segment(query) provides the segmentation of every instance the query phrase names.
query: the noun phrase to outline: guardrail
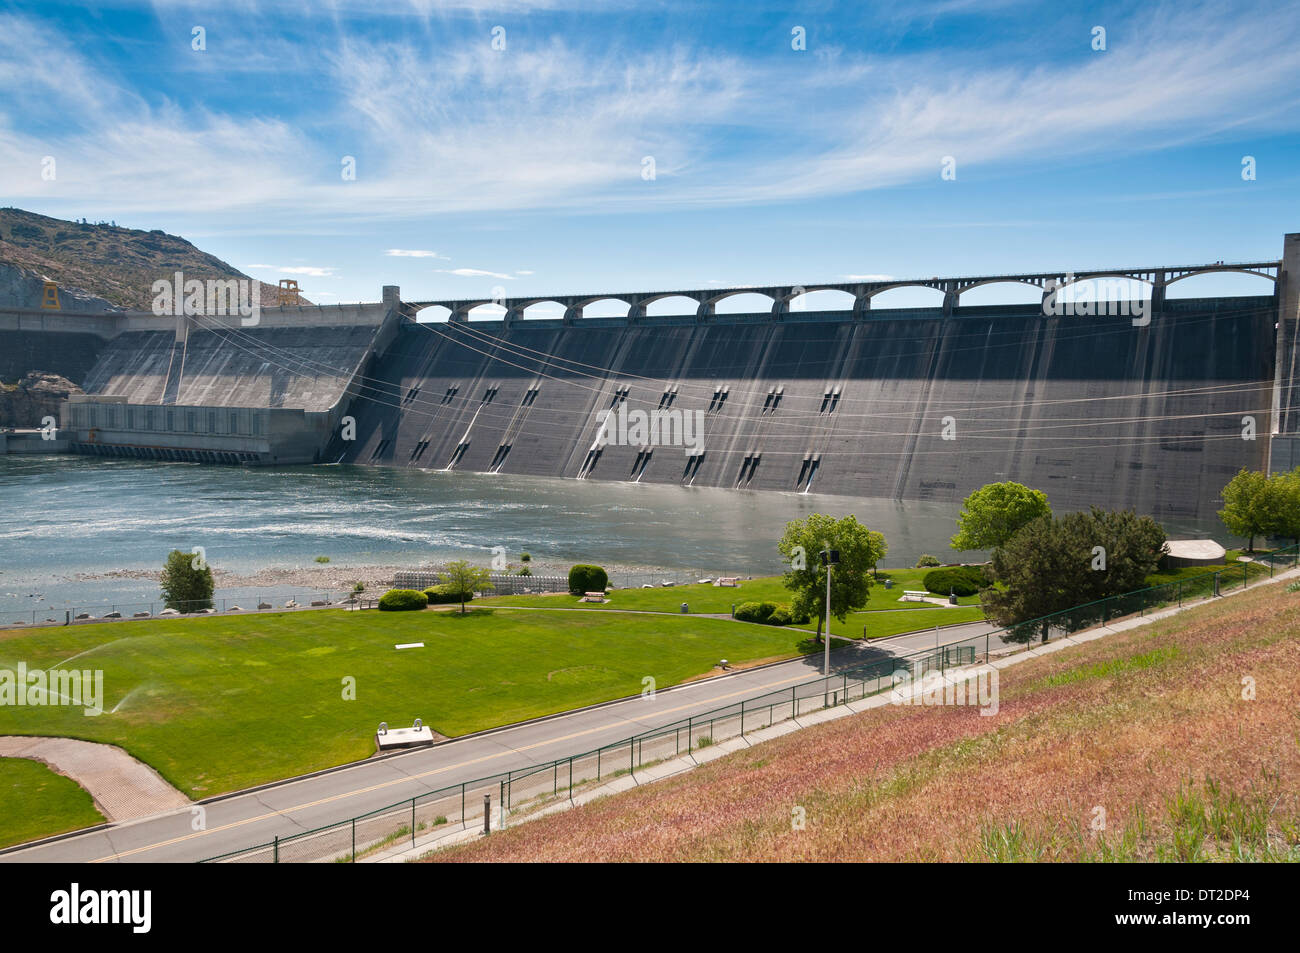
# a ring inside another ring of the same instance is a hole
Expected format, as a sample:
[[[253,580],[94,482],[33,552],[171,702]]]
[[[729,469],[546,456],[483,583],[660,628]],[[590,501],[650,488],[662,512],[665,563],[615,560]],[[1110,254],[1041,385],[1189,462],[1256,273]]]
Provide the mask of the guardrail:
[[[968,665],[1029,649],[1034,639],[1064,634],[1170,605],[1211,598],[1276,573],[1276,566],[1296,567],[1299,544],[1263,555],[1237,569],[1220,570],[1112,597],[930,649],[855,664],[829,676],[818,676],[792,687],[734,703],[579,754],[540,765],[495,774],[422,794],[353,818],[217,856],[200,862],[355,862],[428,835],[443,826],[480,826],[495,800],[498,827],[511,815],[525,814],[596,782],[634,772],[681,754],[887,690],[895,685],[896,673],[905,672],[913,680],[928,672]]]

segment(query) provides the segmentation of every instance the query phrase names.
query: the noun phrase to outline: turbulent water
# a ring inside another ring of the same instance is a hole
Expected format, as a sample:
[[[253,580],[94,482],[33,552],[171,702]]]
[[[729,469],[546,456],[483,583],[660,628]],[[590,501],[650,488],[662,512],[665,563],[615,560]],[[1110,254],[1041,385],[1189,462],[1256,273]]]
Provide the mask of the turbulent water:
[[[129,573],[156,573],[169,550],[202,546],[211,566],[250,575],[271,567],[315,567],[316,556],[329,556],[331,567],[420,566],[460,557],[487,564],[496,545],[514,558],[528,550],[539,564],[567,565],[578,561],[679,571],[682,580],[700,574],[759,574],[780,569],[775,544],[786,520],[818,512],[856,517],[887,536],[891,565],[911,565],[923,551],[945,558],[958,506],[942,504],[450,472],[356,467],[235,468],[63,456],[0,458],[0,613],[29,613],[71,606],[158,600],[156,581]],[[247,600],[249,591],[230,591],[227,596]]]

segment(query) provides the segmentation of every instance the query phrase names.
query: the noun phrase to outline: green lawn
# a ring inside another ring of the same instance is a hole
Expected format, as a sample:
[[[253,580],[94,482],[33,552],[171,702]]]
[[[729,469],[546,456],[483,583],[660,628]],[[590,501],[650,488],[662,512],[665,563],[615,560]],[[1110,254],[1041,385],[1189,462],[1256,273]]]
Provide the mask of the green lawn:
[[[844,623],[832,619],[832,634],[853,638],[863,638],[865,626],[867,639],[876,639],[935,626],[945,626],[960,623],[977,622],[984,619],[983,610],[978,606],[963,606],[947,609],[936,608],[931,611],[918,612],[914,611],[864,612],[850,613]],[[815,619],[807,628],[816,629]]]
[[[71,707],[0,707],[0,733],[58,735],[117,744],[154,767],[184,793],[197,798],[370,756],[378,722],[407,726],[417,715],[441,734],[452,736],[641,692],[646,675],[661,688],[710,671],[720,657],[736,662],[791,656],[816,649],[791,630],[700,617],[481,609],[464,616],[449,612],[387,613],[336,610],[100,624],[34,630],[0,636],[0,667],[49,667],[79,655],[68,667],[104,670],[104,715],[92,718]],[[356,701],[342,700],[345,678],[356,679]],[[396,651],[394,643],[425,641],[426,648]]]
[[[681,603],[686,602],[692,614],[730,613],[732,606],[752,601],[757,602],[790,603],[791,592],[782,585],[779,575],[742,581],[739,587],[734,588],[695,584],[653,589],[615,589],[606,603],[581,603],[581,597],[567,594],[547,595],[514,595],[494,596],[481,600],[480,604],[536,607],[563,607],[655,611],[679,613]],[[869,589],[869,600],[864,610],[926,609],[926,603],[900,602],[903,590],[922,590],[921,578],[930,570],[908,569],[881,570],[879,579]],[[958,599],[961,605],[979,605],[978,595]],[[887,576],[892,579],[893,589],[886,589],[882,583]]]
[[[94,806],[91,796],[75,782],[54,772],[40,762],[19,758],[0,758],[0,847],[5,847],[99,824],[106,820]]]

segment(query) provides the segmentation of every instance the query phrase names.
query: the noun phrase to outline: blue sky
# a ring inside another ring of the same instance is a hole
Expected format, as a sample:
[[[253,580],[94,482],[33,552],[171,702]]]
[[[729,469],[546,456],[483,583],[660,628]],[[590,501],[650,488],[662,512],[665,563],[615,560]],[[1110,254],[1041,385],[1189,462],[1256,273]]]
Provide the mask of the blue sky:
[[[107,4],[9,3],[0,8],[0,204],[179,234],[264,281],[297,276],[309,298],[325,303],[378,299],[381,284],[400,283],[405,299],[513,295],[838,281],[863,274],[906,277],[1279,258],[1284,231],[1300,231],[1300,19],[1290,4],[1075,4],[952,0],[885,3],[512,2],[332,3]],[[1183,293],[1265,293],[1266,284],[1220,276],[1182,282]],[[927,292],[911,290],[893,303],[932,303]],[[1256,179],[1242,179],[1243,156],[1255,157]],[[1029,300],[1002,286],[987,299]],[[44,156],[56,161],[53,181],[41,177]],[[956,178],[940,177],[946,156],[955,160]],[[355,157],[355,180],[342,176],[346,156]],[[1105,50],[1092,49],[1097,26],[1105,29]]]

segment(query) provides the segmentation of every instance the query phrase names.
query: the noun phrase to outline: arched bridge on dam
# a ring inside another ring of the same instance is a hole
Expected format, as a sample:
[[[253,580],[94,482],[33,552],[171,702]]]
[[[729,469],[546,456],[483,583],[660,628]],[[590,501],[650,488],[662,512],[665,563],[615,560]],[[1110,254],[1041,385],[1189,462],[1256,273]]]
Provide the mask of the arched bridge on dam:
[[[563,307],[563,320],[567,325],[582,320],[585,308],[600,302],[619,302],[628,308],[624,317],[630,325],[646,317],[649,305],[665,299],[682,298],[696,302],[695,318],[705,322],[716,315],[716,305],[733,296],[756,294],[771,299],[770,314],[777,320],[789,313],[803,295],[834,290],[853,297],[852,314],[860,316],[870,311],[873,297],[902,288],[924,288],[943,293],[942,311],[951,315],[965,292],[995,284],[1021,284],[1041,289],[1045,298],[1077,285],[1105,279],[1145,284],[1152,308],[1162,308],[1167,287],[1185,279],[1213,273],[1240,273],[1277,281],[1281,261],[1257,261],[1178,266],[1109,269],[1074,272],[1064,271],[940,278],[886,279],[863,281],[673,290],[668,291],[445,299],[403,302],[406,313],[413,315],[424,309],[438,307],[449,311],[449,321],[466,322],[474,309],[494,305],[504,309],[503,320],[510,325],[522,319],[525,311],[535,305],[549,303]]]

